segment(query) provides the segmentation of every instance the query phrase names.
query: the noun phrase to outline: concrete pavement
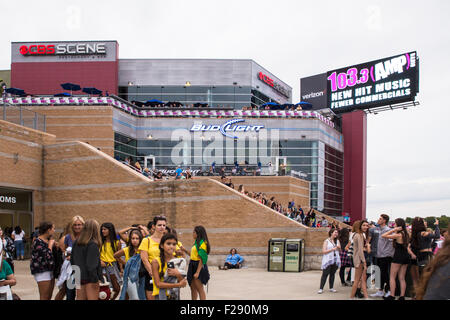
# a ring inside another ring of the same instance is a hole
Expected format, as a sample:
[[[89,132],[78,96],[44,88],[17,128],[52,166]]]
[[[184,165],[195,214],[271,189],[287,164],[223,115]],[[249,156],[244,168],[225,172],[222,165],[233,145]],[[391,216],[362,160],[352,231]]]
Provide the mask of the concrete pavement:
[[[338,273],[336,273],[334,287],[338,293],[333,293],[329,292],[327,283],[322,294],[317,294],[319,287],[321,272],[320,270],[316,270],[297,273],[277,272],[269,272],[264,269],[251,268],[245,269],[219,270],[216,265],[209,267],[211,278],[207,290],[207,299],[212,300],[345,300],[349,299],[351,287],[341,287]],[[12,288],[13,292],[18,294],[24,300],[39,300],[38,288],[33,276],[31,275],[29,265],[29,260],[24,261],[15,261],[15,274],[17,281],[17,285]],[[181,300],[191,300],[189,285],[185,288],[181,289]],[[59,290],[55,288],[53,299]],[[374,290],[369,290],[369,294],[374,292]]]

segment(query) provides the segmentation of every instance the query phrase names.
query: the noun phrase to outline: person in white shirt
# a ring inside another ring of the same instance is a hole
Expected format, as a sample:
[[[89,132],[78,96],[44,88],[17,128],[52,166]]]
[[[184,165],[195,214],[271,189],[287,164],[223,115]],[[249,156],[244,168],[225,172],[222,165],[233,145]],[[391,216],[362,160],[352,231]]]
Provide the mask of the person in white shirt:
[[[21,228],[20,226],[16,226],[13,232],[12,233],[12,239],[14,240],[14,244],[16,249],[16,259],[19,260],[24,260],[24,243],[25,233]]]
[[[323,253],[322,266],[321,268],[323,271],[320,283],[320,288],[318,294],[323,293],[323,288],[329,275],[329,286],[330,292],[337,292],[333,287],[335,274],[341,264],[340,257],[340,245],[339,240],[337,240],[339,233],[337,229],[331,229],[329,232],[329,238],[326,239],[323,244]]]

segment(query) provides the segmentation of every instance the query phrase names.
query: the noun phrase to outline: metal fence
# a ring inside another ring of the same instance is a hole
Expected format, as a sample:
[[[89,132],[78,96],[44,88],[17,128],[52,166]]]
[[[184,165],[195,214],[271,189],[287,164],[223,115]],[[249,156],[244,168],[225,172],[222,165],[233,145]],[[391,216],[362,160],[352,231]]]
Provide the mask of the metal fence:
[[[0,119],[33,129],[39,130],[45,132],[46,130],[46,116],[33,111],[27,109],[21,106],[15,106],[4,103],[0,107],[2,111]]]

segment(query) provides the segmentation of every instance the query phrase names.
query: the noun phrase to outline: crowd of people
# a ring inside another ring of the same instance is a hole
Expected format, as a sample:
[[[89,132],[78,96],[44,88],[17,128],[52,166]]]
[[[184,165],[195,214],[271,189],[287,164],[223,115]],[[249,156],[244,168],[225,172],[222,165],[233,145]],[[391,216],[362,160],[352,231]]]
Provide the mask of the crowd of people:
[[[329,222],[327,218],[323,216],[319,217],[313,208],[311,208],[305,213],[301,205],[296,205],[294,200],[290,201],[287,206],[283,204],[273,196],[269,198],[265,193],[246,191],[244,185],[238,185],[237,191],[249,197],[262,204],[267,206],[281,214],[291,219],[310,227],[315,228],[327,227],[332,228],[337,228],[339,224],[335,221]],[[226,176],[221,176],[221,182],[225,185],[235,190],[235,186],[233,183],[231,178]]]
[[[212,108],[208,103],[203,103],[185,104],[178,102],[169,102],[171,101],[165,103],[161,101],[157,100],[149,100],[148,102],[130,101],[134,104],[139,107],[158,108]],[[265,104],[260,106],[254,105],[246,106],[242,106],[242,111],[253,110],[281,110],[300,111],[306,109],[303,107],[299,104],[278,104],[274,103],[272,104]],[[213,108],[219,109],[233,109],[233,106],[223,106],[214,106]],[[311,109],[307,107],[307,109]]]
[[[192,299],[207,299],[204,287],[210,279],[207,263],[210,245],[204,226],[196,226],[193,231],[193,246],[189,252],[178,239],[176,230],[168,226],[166,216],[157,216],[145,226],[136,224],[118,231],[112,223],[106,222],[100,225],[95,219],[85,220],[80,216],[75,216],[67,225],[64,231],[56,238],[54,223],[42,221],[38,228],[38,234],[33,240],[31,248],[30,270],[37,284],[41,300],[52,300],[55,284],[59,290],[55,296],[55,300],[94,300],[114,300],[118,298],[122,300],[180,300],[180,288],[190,286]],[[1,243],[0,248],[0,297],[12,301],[13,295],[11,288],[16,282],[14,275],[11,243],[0,228]],[[187,267],[187,255],[189,255],[189,264]],[[19,252],[18,259],[23,258]],[[15,230],[16,236],[21,233]]]
[[[148,167],[142,168],[141,164],[137,160],[133,165],[131,160],[128,156],[122,163],[126,164],[129,167],[145,176],[154,181],[162,180],[166,180],[172,177],[172,179],[179,180],[188,179],[192,179],[194,174],[190,167],[184,170],[178,165],[175,170],[171,171],[173,173],[173,177],[167,173],[163,173],[163,171],[159,170],[150,170]]]
[[[417,216],[409,227],[403,218],[395,218],[393,228],[389,227],[389,216],[383,213],[375,224],[365,220],[355,221],[351,228],[330,228],[327,239],[323,242],[322,275],[318,293],[322,295],[325,284],[328,278],[330,292],[338,292],[334,287],[335,274],[339,268],[339,274],[342,286],[352,286],[350,299],[363,298],[368,300],[367,280],[374,270],[379,273],[378,291],[370,296],[374,298],[382,298],[386,300],[405,300],[406,294],[413,299],[442,299],[446,300],[450,298],[450,271],[449,267],[450,247],[448,229],[440,231],[438,219],[434,224],[434,230],[427,227],[426,220]],[[412,283],[407,290],[407,276],[411,277]],[[351,272],[352,268],[354,272],[353,284],[351,282]]]

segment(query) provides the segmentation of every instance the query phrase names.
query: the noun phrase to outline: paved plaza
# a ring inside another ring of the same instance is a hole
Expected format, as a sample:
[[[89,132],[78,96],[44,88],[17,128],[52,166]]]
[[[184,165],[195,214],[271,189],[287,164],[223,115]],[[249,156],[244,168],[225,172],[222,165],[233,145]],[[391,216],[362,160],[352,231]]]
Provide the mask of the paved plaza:
[[[349,299],[351,288],[341,286],[338,273],[336,273],[334,288],[338,291],[334,293],[329,292],[327,283],[322,294],[317,294],[321,275],[321,270],[316,270],[297,273],[277,272],[269,272],[264,269],[252,268],[236,270],[220,270],[215,266],[210,266],[211,279],[207,288],[207,299],[212,300],[345,300]],[[23,300],[39,300],[39,295],[37,285],[33,277],[30,272],[29,264],[29,260],[24,261],[15,261],[17,285],[13,287],[13,292],[17,293]],[[181,296],[182,300],[191,300],[189,286],[181,290]],[[53,299],[59,289],[55,288]],[[369,290],[369,294],[374,292],[374,290]]]

